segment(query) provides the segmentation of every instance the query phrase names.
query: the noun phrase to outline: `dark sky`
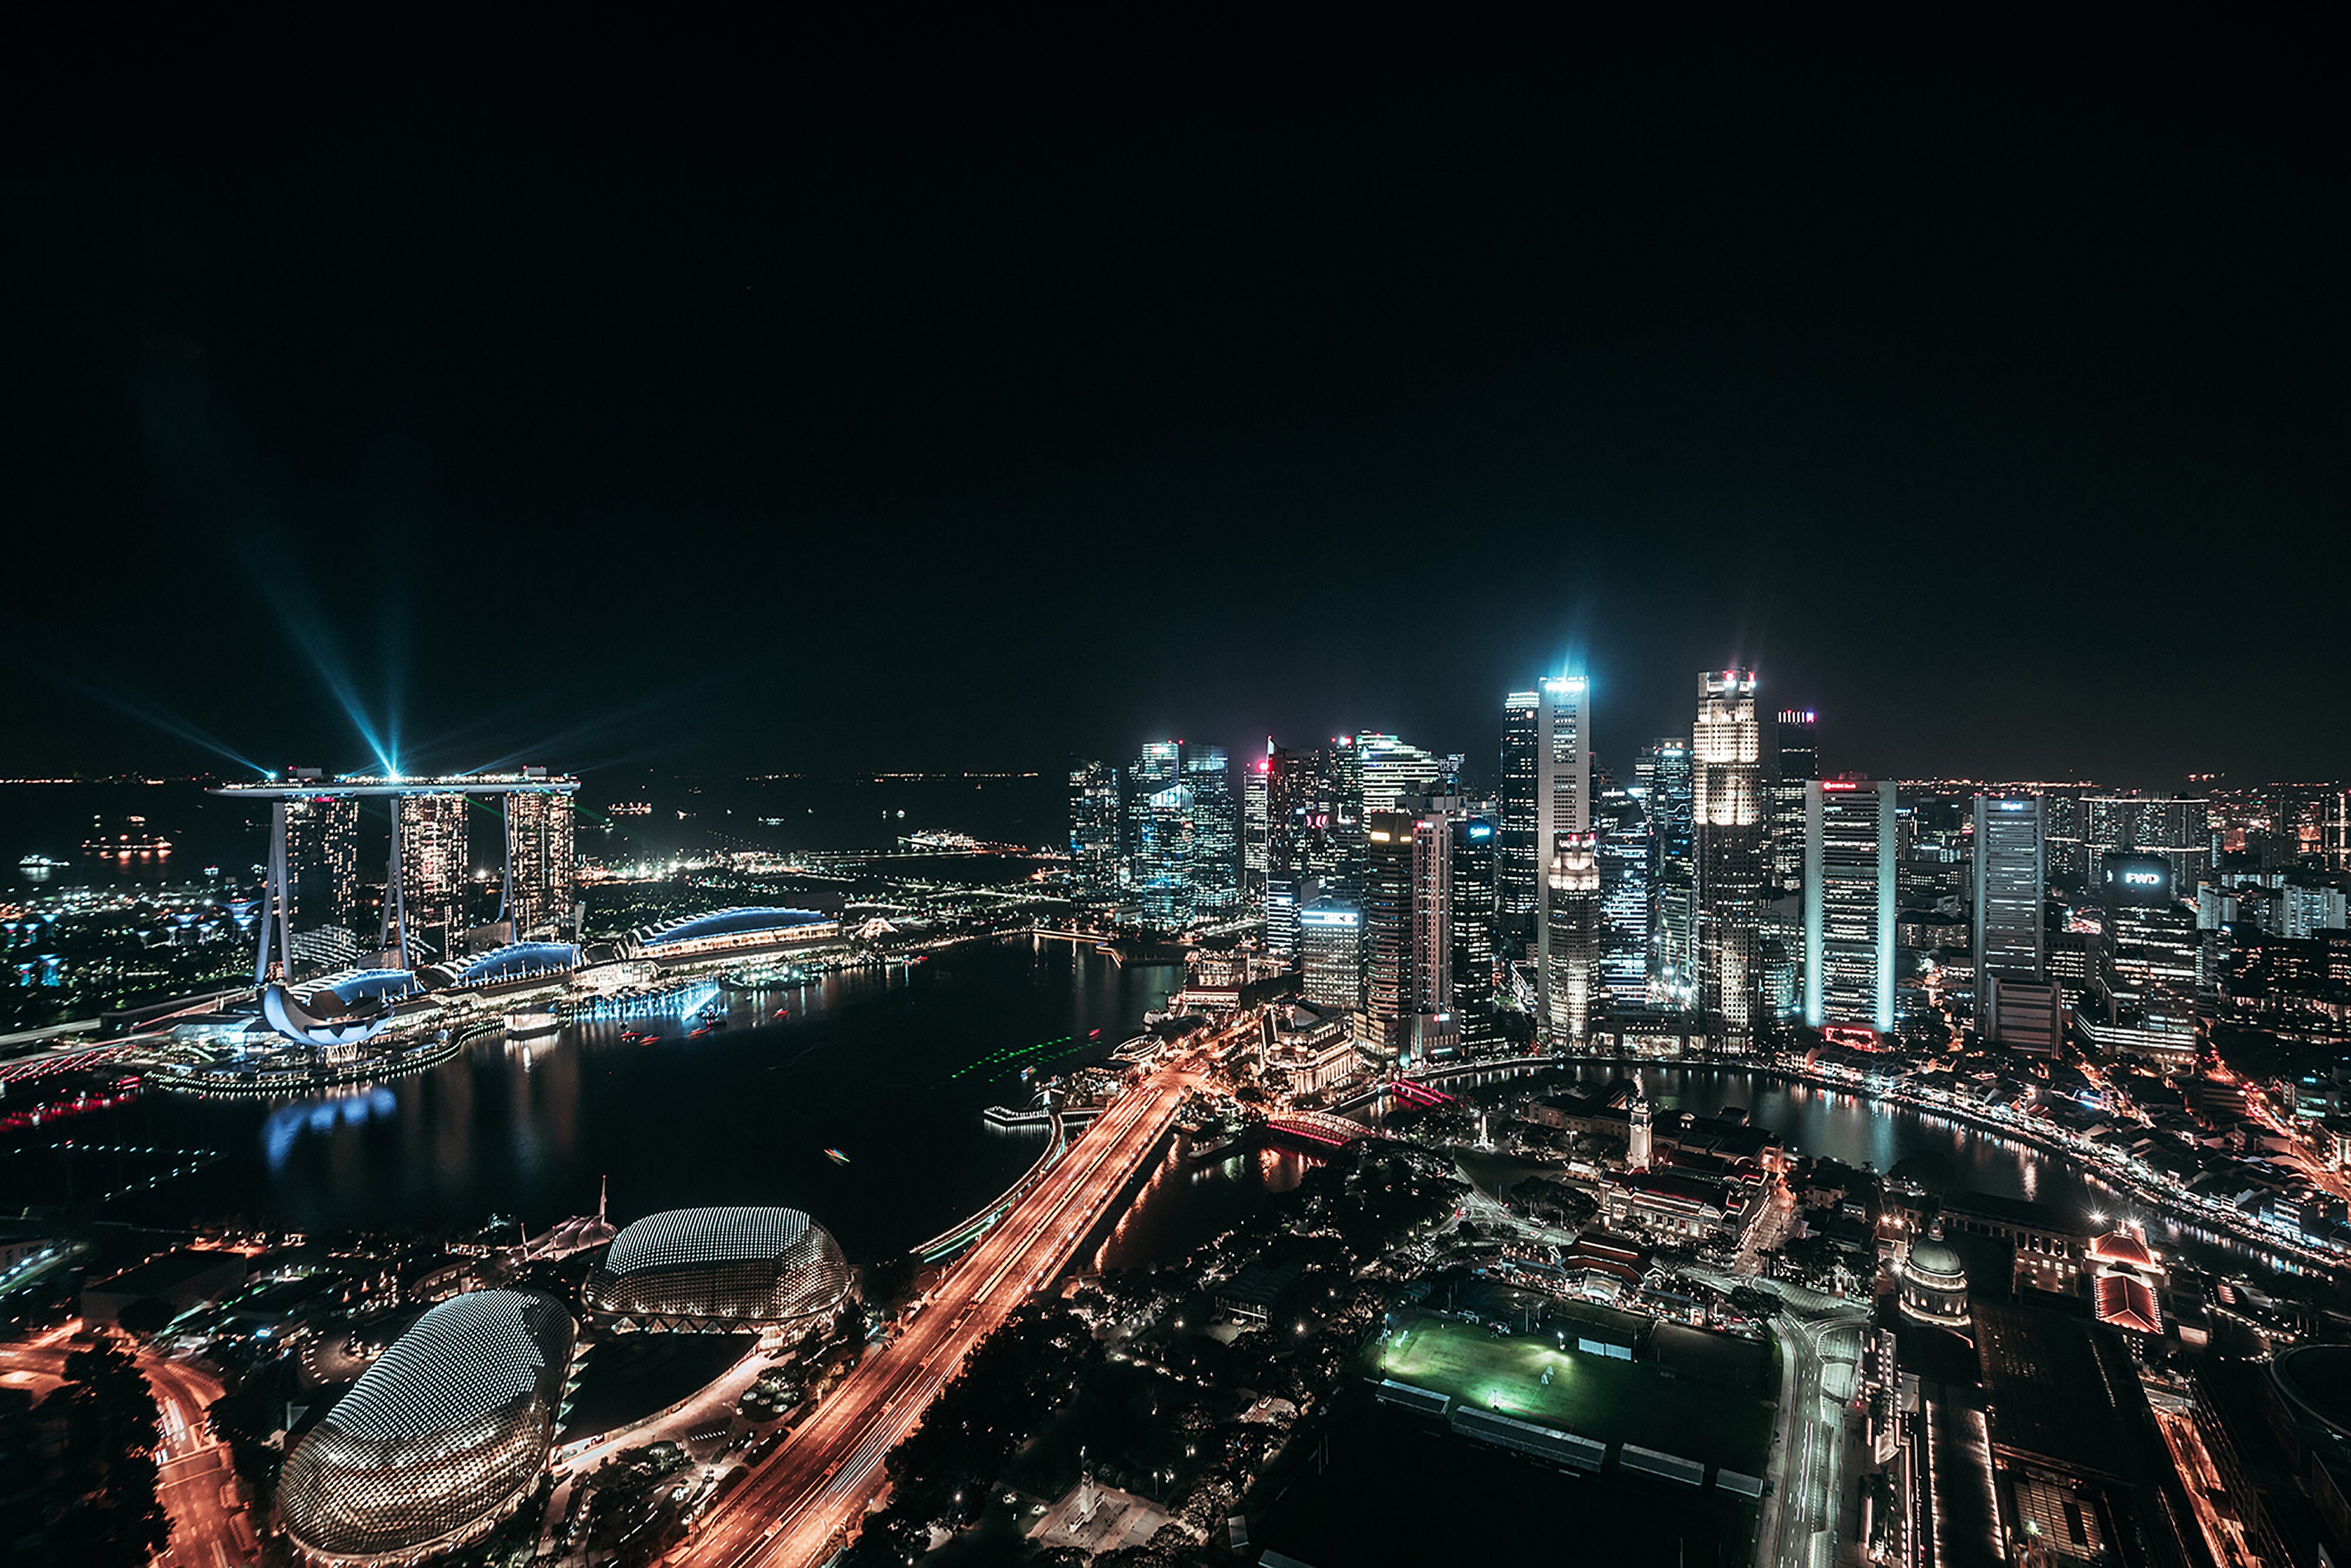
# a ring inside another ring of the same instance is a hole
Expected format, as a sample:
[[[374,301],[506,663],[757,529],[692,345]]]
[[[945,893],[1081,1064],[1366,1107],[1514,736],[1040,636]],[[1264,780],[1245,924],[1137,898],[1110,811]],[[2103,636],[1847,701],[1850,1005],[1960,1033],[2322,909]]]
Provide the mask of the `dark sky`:
[[[559,13],[510,37],[390,13],[371,34],[175,22],[0,43],[0,436],[10,574],[0,772],[200,765],[189,730],[262,762],[369,760],[337,689],[412,766],[471,766],[519,753],[569,768],[1047,767],[1165,733],[1244,744],[1372,727],[1487,758],[1505,689],[1573,663],[1593,675],[1603,758],[1687,723],[1699,668],[1752,661],[1772,701],[1820,708],[1832,767],[2149,781],[2351,773],[2343,687],[2350,96],[2332,37],[2120,12],[2093,38],[1951,16],[1949,33],[1316,37],[1300,46],[1166,13],[1164,34],[719,34],[645,12],[632,30],[583,34]]]

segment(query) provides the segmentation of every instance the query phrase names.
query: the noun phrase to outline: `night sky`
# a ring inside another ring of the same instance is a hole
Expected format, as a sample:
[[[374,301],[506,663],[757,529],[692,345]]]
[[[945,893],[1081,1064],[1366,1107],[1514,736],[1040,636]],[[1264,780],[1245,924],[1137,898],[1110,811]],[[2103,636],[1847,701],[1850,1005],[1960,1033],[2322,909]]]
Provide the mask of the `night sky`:
[[[1953,32],[1440,37],[1408,30],[1282,42],[1174,11],[1143,32],[726,34],[644,12],[632,31],[586,33],[564,12],[511,37],[394,11],[370,35],[171,21],[0,44],[0,436],[9,570],[0,772],[214,765],[196,736],[260,763],[371,761],[346,703],[412,768],[527,758],[577,768],[1047,768],[1165,734],[1244,745],[1377,727],[1491,765],[1503,692],[1564,666],[1593,675],[1602,759],[1687,725],[1702,666],[1754,663],[1771,703],[1819,708],[1831,768],[2149,782],[2351,773],[2342,690],[2351,102],[2333,38],[2115,11],[2095,38],[1952,15]]]

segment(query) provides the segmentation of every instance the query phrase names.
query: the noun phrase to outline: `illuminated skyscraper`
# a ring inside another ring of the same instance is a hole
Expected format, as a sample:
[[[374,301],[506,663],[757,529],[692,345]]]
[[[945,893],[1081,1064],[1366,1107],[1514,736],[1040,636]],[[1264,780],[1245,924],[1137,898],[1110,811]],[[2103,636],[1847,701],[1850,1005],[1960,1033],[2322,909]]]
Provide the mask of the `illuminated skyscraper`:
[[[1972,954],[1979,987],[1991,976],[2039,983],[2043,977],[2043,892],[2046,876],[2043,801],[2038,796],[1976,796],[1972,810]]]
[[[308,930],[325,925],[356,931],[359,924],[360,883],[359,803],[350,797],[320,796],[288,800],[287,814],[287,852],[293,893],[293,916],[298,930]]]
[[[1970,950],[1975,968],[1976,1022],[1983,1040],[2052,1056],[2057,1051],[2064,1035],[2063,999],[2057,984],[2044,977],[2043,891],[2049,870],[2043,799],[2036,796],[1977,796],[1972,806],[1971,883],[1972,924]]]
[[[1687,741],[1668,737],[1643,748],[1635,770],[1650,830],[1650,969],[1654,989],[1660,999],[1679,1006],[1695,998],[1694,905],[1695,873],[1691,751]]]
[[[1489,819],[1457,813],[1447,820],[1452,841],[1452,917],[1450,921],[1452,1009],[1462,1045],[1472,1050],[1498,1040],[1495,931],[1499,831]]]
[[[1380,811],[1367,815],[1368,881],[1364,907],[1365,980],[1363,1004],[1365,1044],[1394,1061],[1406,1057],[1415,1010],[1416,884],[1414,817],[1405,813]]]
[[[1269,737],[1266,756],[1252,760],[1245,768],[1242,782],[1241,841],[1241,897],[1246,905],[1262,909],[1270,863],[1270,843],[1272,758],[1275,749]]]
[[[1079,921],[1092,924],[1113,917],[1120,902],[1121,805],[1119,769],[1099,761],[1083,761],[1071,768],[1071,901]]]
[[[1539,885],[1543,872],[1537,849],[1537,796],[1541,773],[1539,730],[1541,693],[1531,690],[1508,694],[1503,709],[1499,800],[1499,903],[1507,927],[1524,938],[1519,928],[1529,925],[1541,906]]]
[[[1798,892],[1803,886],[1806,838],[1806,783],[1822,778],[1817,746],[1817,714],[1808,709],[1781,710],[1774,724],[1775,745],[1766,794],[1774,896]]]
[[[1180,930],[1198,920],[1229,915],[1238,904],[1238,817],[1223,748],[1172,741],[1146,743],[1128,778],[1125,841],[1129,850],[1128,900],[1133,915],[1143,925],[1158,930]]]
[[[1768,905],[1768,878],[1760,733],[1756,713],[1756,678],[1750,669],[1704,673],[1691,747],[1695,882],[1694,914],[1698,1006],[1719,1019],[1726,1036],[1733,1042],[1749,1042],[1762,1023],[1761,937]]]
[[[1456,888],[1451,812],[1440,810],[1413,813],[1412,1006],[1409,1056],[1416,1062],[1456,1055],[1460,1046],[1459,1022],[1454,1009],[1453,932]]]
[[[1551,869],[1561,841],[1568,834],[1589,835],[1591,829],[1591,766],[1589,749],[1589,689],[1583,676],[1546,677],[1539,684],[1536,726],[1537,741],[1536,844],[1547,873],[1540,884],[1536,952],[1540,1011],[1555,1014],[1550,914]]]
[[[1353,1013],[1363,1005],[1363,915],[1357,905],[1339,900],[1321,899],[1307,905],[1299,914],[1301,963],[1304,1000],[1317,1007]]]
[[[1806,785],[1807,820],[1804,863],[1804,1019],[1810,1026],[1858,1025],[1890,1034],[1894,1030],[1896,865],[1896,791],[1895,782],[1848,779],[1815,780]]]
[[[577,876],[573,800],[568,792],[517,790],[505,796],[506,881],[504,918],[511,923],[515,936],[565,936],[574,931]]]
[[[1583,1044],[1601,1003],[1601,897],[1597,842],[1591,832],[1561,833],[1547,881],[1545,1020],[1553,1040],[1570,1050]]]
[[[1204,918],[1228,917],[1240,907],[1239,813],[1226,752],[1221,747],[1186,747],[1182,777],[1191,791],[1193,844],[1190,868],[1196,916]]]
[[[1458,783],[1458,767],[1452,758],[1440,758],[1388,735],[1367,732],[1356,737],[1355,756],[1360,759],[1362,804],[1366,816],[1374,811],[1410,810],[1423,795],[1452,793]]]
[[[436,961],[458,956],[462,949],[468,862],[466,797],[452,793],[405,794],[397,798],[399,869],[395,915],[407,938],[412,962]]]
[[[1602,922],[1601,959],[1603,983],[1612,1000],[1635,1005],[1648,1000],[1650,982],[1651,918],[1650,872],[1653,849],[1647,819],[1641,800],[1631,790],[1595,773],[1593,817],[1598,849]]]

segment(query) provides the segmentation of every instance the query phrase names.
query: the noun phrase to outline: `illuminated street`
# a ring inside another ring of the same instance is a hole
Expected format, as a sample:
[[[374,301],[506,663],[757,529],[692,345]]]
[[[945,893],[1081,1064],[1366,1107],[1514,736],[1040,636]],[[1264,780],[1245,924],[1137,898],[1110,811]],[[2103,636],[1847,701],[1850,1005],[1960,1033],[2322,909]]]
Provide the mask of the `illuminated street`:
[[[805,1564],[824,1561],[883,1483],[882,1462],[977,1344],[1065,1266],[1169,1129],[1198,1075],[1177,1061],[1158,1069],[1126,1092],[1075,1142],[1054,1170],[947,1272],[912,1322],[891,1343],[872,1351],[770,1458],[714,1510],[674,1562],[713,1565]]]

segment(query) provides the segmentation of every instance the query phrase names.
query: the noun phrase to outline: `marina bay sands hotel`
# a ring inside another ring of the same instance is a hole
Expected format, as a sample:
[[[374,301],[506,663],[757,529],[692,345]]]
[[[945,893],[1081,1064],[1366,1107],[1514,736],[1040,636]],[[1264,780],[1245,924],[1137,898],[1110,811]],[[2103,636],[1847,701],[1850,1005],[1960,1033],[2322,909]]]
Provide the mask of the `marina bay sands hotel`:
[[[578,780],[533,768],[508,774],[423,778],[366,776],[326,777],[320,768],[290,768],[282,779],[215,787],[214,795],[271,803],[269,882],[256,963],[256,984],[296,977],[297,970],[340,967],[372,943],[404,970],[458,957],[470,947],[570,937],[578,924],[573,809]],[[469,917],[469,840],[473,816],[486,811],[494,798],[497,804],[505,852],[496,913],[487,925],[475,926]],[[380,915],[371,922],[362,916],[362,802],[381,801],[389,818],[389,853]]]

